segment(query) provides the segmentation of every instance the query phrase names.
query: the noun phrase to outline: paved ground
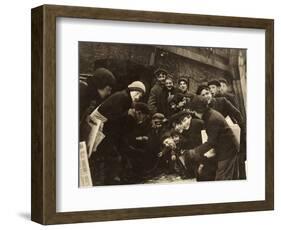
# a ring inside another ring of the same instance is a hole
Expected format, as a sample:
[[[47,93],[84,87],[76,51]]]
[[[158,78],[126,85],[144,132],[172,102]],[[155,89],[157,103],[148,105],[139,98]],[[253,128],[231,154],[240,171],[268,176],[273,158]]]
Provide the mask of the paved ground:
[[[151,183],[155,184],[160,183],[187,183],[196,182],[196,181],[195,177],[194,179],[182,179],[180,176],[176,175],[172,175],[174,174],[170,175],[162,174],[152,179],[147,180],[145,183],[145,184],[149,184]]]

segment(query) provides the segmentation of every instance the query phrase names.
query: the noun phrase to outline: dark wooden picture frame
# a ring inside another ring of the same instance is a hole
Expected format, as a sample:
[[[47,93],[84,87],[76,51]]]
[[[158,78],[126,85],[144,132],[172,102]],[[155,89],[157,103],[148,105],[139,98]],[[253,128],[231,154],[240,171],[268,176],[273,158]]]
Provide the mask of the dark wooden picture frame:
[[[206,214],[240,212],[249,211],[274,210],[274,72],[274,21],[270,19],[247,18],[201,15],[170,13],[136,11],[109,9],[81,7],[48,5],[43,5],[32,10],[32,133],[32,186],[31,220],[43,224],[55,224],[98,221],[164,217]],[[266,68],[265,77],[266,101],[265,142],[266,146],[265,153],[265,200],[257,201],[190,205],[155,207],[110,210],[67,212],[56,212],[56,21],[56,17],[64,17],[141,22],[196,25],[261,29],[265,30],[266,41],[265,64]]]

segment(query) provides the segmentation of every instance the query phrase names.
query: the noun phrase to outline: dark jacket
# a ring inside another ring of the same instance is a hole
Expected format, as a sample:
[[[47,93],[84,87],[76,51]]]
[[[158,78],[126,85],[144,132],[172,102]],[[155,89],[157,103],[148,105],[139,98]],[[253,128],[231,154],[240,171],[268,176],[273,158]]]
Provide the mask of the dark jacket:
[[[174,114],[181,111],[189,109],[190,105],[190,103],[192,100],[194,96],[194,94],[188,92],[184,93],[179,92],[177,93],[176,93],[172,100],[170,104],[170,108],[171,108],[173,114]]]
[[[174,113],[170,106],[170,104],[172,100],[175,96],[175,95],[179,93],[179,90],[177,88],[173,88],[171,91],[169,91],[164,87],[161,92],[159,97],[161,98],[157,104],[157,112],[165,115],[165,117],[169,117]],[[169,99],[169,95],[171,96]]]
[[[102,103],[102,99],[99,94],[96,88],[93,87],[91,88],[86,84],[80,81],[79,86],[79,135],[80,141],[86,141],[91,130],[91,127],[87,119],[90,114]]]
[[[243,125],[243,121],[242,116],[239,110],[229,101],[224,97],[220,97],[216,98],[212,98],[212,99],[209,105],[210,107],[219,112],[225,117],[229,116],[230,118],[239,124],[240,127],[244,126]]]
[[[238,152],[238,144],[234,135],[231,129],[226,122],[223,116],[218,112],[213,109],[208,109],[203,115],[202,119],[203,119],[208,137],[208,141],[194,149],[196,154],[202,156],[211,149],[214,148],[216,155],[218,161],[225,160],[235,156]]]
[[[158,113],[157,112],[157,105],[159,104],[160,98],[161,93],[163,88],[160,84],[161,83],[156,82],[154,86],[151,88],[150,93],[148,100],[148,106],[152,114]]]
[[[231,102],[232,105],[238,109],[239,108],[238,106],[238,102],[236,96],[234,94],[230,93],[226,92],[228,93],[220,93],[215,96],[216,98],[220,97],[224,97],[230,102]]]
[[[98,109],[99,112],[109,120],[107,121],[117,120],[123,116],[125,112],[126,113],[127,113],[132,104],[132,100],[128,89],[121,91],[115,93],[108,98],[102,103]]]
[[[120,91],[113,94],[108,98],[99,106],[98,110],[103,116],[107,118],[107,120],[104,125],[104,129],[103,130],[106,135],[111,135],[115,133],[117,136],[118,130],[120,127],[120,122],[124,116],[125,116],[132,105],[132,100],[128,89],[122,91]]]
[[[184,149],[184,150],[188,149],[192,149],[202,144],[202,141],[201,132],[204,128],[204,123],[202,120],[194,118],[192,118],[190,126],[188,130],[184,130],[182,134],[182,138],[180,142],[180,149]]]
[[[179,92],[188,98],[190,98],[190,100],[192,100],[196,94],[189,92],[191,91],[186,90],[184,93],[180,91]]]
[[[87,85],[81,82],[79,84],[79,120],[80,122],[84,120],[88,114],[89,115],[102,101],[102,100],[96,88],[95,87],[91,87],[91,88]]]

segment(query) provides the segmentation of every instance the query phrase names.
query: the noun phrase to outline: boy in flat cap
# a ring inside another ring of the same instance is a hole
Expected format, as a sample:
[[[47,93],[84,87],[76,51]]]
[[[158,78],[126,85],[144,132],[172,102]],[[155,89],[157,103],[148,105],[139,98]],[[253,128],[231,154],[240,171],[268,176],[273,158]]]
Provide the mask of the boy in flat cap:
[[[183,77],[181,77],[178,81],[178,88],[180,91],[180,93],[191,99],[193,98],[194,94],[190,92],[189,93],[188,86],[188,79]]]
[[[165,115],[165,117],[169,118],[174,112],[170,106],[170,104],[175,96],[176,95],[180,92],[179,91],[174,85],[174,80],[172,75],[168,75],[165,81],[165,87],[161,90],[160,95],[160,99],[158,103],[157,101],[157,112],[159,112]]]
[[[238,108],[238,103],[234,95],[231,94],[226,92],[222,92],[221,86],[221,82],[217,80],[213,80],[208,82],[208,86],[213,97],[224,97],[232,103],[232,105]],[[220,80],[224,82],[224,83],[226,87],[226,81],[224,80]]]
[[[148,143],[147,148],[146,150],[150,159],[150,163],[147,164],[147,170],[149,170],[151,174],[155,173],[157,169],[155,166],[156,166],[158,158],[158,154],[161,150],[161,138],[166,131],[167,129],[167,120],[163,114],[159,113],[155,113],[152,117],[151,122],[151,126],[148,135]]]
[[[120,122],[120,126],[122,129],[121,138],[119,144],[119,150],[122,156],[122,183],[136,183],[142,180],[142,177],[144,173],[149,156],[149,154],[146,150],[148,145],[149,137],[148,135],[151,127],[150,112],[147,104],[140,102],[136,102],[133,107],[129,111]]]
[[[154,114],[159,111],[158,110],[157,106],[161,100],[160,97],[162,90],[163,89],[165,85],[165,81],[167,77],[168,73],[167,71],[161,68],[158,68],[154,73],[156,80],[156,81],[155,85],[151,88],[150,93],[148,100],[148,105],[150,110],[152,114]]]
[[[244,127],[244,124],[242,116],[239,110],[229,101],[224,97],[214,97],[209,87],[205,85],[199,85],[197,90],[195,94],[200,95],[206,98],[208,102],[209,107],[210,107],[221,113],[224,117],[227,117],[228,116],[233,120],[242,128]]]
[[[197,116],[203,120],[205,124],[206,132],[208,136],[207,142],[204,143],[194,148],[185,151],[184,156],[185,160],[192,159],[199,161],[205,156],[203,155],[213,148],[215,150],[217,162],[217,168],[216,173],[215,180],[233,180],[239,178],[239,173],[238,156],[239,146],[234,134],[232,130],[228,125],[223,116],[218,112],[208,106],[208,101],[205,97],[199,96],[195,96],[191,104],[191,109],[195,112]]]
[[[175,130],[180,134],[179,149],[183,152],[188,149],[192,149],[202,144],[202,140],[201,133],[204,128],[204,123],[201,119],[193,118],[191,113],[186,111],[182,111],[173,115],[170,119],[170,123]],[[192,159],[185,160],[185,168],[186,166],[185,175],[189,178],[195,178],[199,181],[207,181],[214,180],[215,176],[216,166],[216,162],[214,162],[214,159],[206,159],[206,157],[202,157],[200,160],[196,161]],[[199,167],[204,167],[204,170],[199,170]]]
[[[236,123],[238,124],[241,130],[240,135],[240,152],[239,156],[240,172],[240,179],[245,179],[246,177],[245,167],[246,153],[246,125],[244,120],[239,110],[229,101],[224,97],[213,97],[208,87],[203,85],[200,85],[197,90],[197,94],[207,98],[208,102],[208,106],[221,113],[225,118],[228,116]]]
[[[208,86],[212,95],[215,97],[215,96],[219,96],[220,94],[220,82],[217,80],[212,80],[208,82]]]
[[[237,99],[235,95],[229,92],[228,84],[226,80],[222,79],[220,81],[219,79],[220,85],[220,92],[221,96],[225,97],[227,99],[237,108],[238,108],[238,103]]]

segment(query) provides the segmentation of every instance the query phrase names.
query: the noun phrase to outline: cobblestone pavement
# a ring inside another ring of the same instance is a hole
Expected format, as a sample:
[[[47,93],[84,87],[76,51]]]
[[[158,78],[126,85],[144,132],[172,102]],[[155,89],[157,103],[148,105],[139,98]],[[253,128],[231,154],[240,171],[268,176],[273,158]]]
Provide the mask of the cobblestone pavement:
[[[145,184],[149,184],[151,183],[155,184],[160,183],[187,183],[196,182],[196,179],[182,179],[179,175],[173,174],[168,174],[170,175],[164,174],[162,174],[152,179],[147,180],[145,183]]]

